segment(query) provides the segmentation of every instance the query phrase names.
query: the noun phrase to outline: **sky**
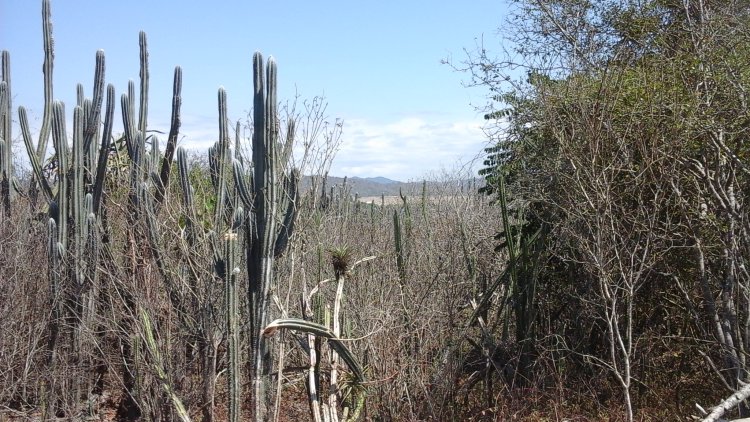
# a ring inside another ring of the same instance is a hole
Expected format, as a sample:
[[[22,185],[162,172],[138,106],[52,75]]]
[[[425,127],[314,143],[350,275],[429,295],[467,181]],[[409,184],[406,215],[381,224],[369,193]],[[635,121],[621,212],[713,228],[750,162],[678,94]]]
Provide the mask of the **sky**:
[[[480,166],[477,158],[488,141],[482,132],[483,118],[475,108],[486,103],[486,89],[464,87],[469,77],[440,62],[447,58],[459,63],[480,37],[497,42],[497,29],[503,22],[508,8],[503,0],[445,1],[410,0],[350,1],[265,1],[216,0],[212,2],[140,0],[119,1],[85,0],[52,0],[53,33],[55,45],[54,98],[65,102],[69,115],[75,102],[75,84],[83,82],[87,96],[91,96],[96,50],[106,51],[106,82],[114,85],[118,99],[126,89],[128,80],[138,80],[138,34],[142,29],[148,36],[150,85],[149,98],[149,128],[168,132],[174,66],[183,67],[181,146],[205,151],[218,137],[217,89],[222,86],[227,90],[230,120],[244,119],[252,104],[252,55],[256,50],[277,60],[279,100],[308,99],[323,95],[328,104],[326,114],[330,120],[344,119],[342,141],[329,174],[338,176],[385,177],[401,181],[416,180],[435,174]],[[14,111],[23,104],[30,114],[32,131],[40,126],[43,101],[41,0],[0,0],[0,49],[10,51]],[[23,150],[22,142],[13,147]]]

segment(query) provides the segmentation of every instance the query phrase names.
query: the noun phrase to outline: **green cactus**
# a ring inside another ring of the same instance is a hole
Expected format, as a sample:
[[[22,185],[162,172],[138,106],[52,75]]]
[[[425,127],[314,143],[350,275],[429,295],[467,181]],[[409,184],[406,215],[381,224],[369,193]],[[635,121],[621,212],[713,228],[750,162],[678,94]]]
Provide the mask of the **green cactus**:
[[[134,139],[136,128],[133,121],[135,112],[135,89],[133,81],[131,79],[128,83],[128,88],[127,93],[121,95],[121,110],[125,142],[128,155],[132,161],[134,152],[133,147]]]
[[[107,98],[105,111],[104,128],[101,140],[101,145],[99,151],[95,173],[95,179],[93,187],[93,204],[92,211],[95,215],[99,215],[103,192],[104,182],[106,175],[107,166],[111,141],[114,109],[115,95],[114,88],[110,83],[107,87]]]
[[[85,277],[89,286],[98,287],[98,275],[97,266],[100,249],[100,243],[99,228],[96,215],[94,211],[93,195],[87,193],[86,198],[86,225],[85,229],[86,233],[85,248],[86,252],[85,257],[85,268],[86,272]],[[90,302],[87,310],[90,311],[93,309],[93,303]],[[96,292],[91,296],[96,297]]]
[[[50,307],[52,314],[49,330],[48,350],[49,354],[48,366],[55,362],[56,344],[59,332],[59,326],[62,315],[62,304],[58,299],[60,296],[62,287],[60,265],[60,250],[59,246],[55,207],[50,207],[50,217],[48,221],[47,242],[48,270],[48,275],[50,286]]]
[[[66,133],[64,106],[62,102],[56,101],[53,105],[53,111],[52,134],[57,162],[58,179],[56,201],[59,217],[57,221],[58,229],[58,239],[63,251],[67,251],[67,224],[69,217],[68,192],[68,173],[70,168],[68,162],[68,149]]]
[[[39,184],[48,204],[54,201],[54,197],[52,189],[45,177],[43,176],[40,161],[38,156],[34,151],[31,135],[29,128],[27,114],[25,109],[22,105],[18,110],[20,126],[21,126],[22,136],[32,167],[33,174],[35,179]],[[35,191],[35,187],[32,191]]]
[[[173,91],[170,129],[159,174],[159,181],[156,185],[155,201],[158,206],[164,199],[165,191],[169,181],[170,171],[173,160],[181,124],[180,114],[181,104],[182,72],[181,67],[177,66],[174,72]]]
[[[44,162],[51,130],[53,99],[53,68],[54,58],[51,13],[50,3],[49,0],[43,0],[42,5],[43,35],[44,60],[43,65],[44,103],[42,117],[42,123],[40,129],[38,142],[35,149],[32,145],[30,134],[27,129],[28,137],[24,135],[24,139],[29,157],[31,162]],[[37,187],[38,183],[46,183],[40,181],[41,171],[37,171],[35,167],[31,179],[29,189],[29,195],[32,205],[35,206],[38,194]],[[48,185],[47,189],[43,191],[45,198],[48,203],[53,199]],[[21,112],[19,107],[19,120]]]
[[[11,118],[12,102],[10,68],[10,56],[8,52],[4,50],[1,54],[0,93],[0,202],[2,205],[3,213],[9,218],[11,214],[11,186],[13,177],[11,144],[12,142],[12,120]]]
[[[253,72],[254,84],[252,154],[253,170],[253,203],[252,212],[253,224],[247,224],[247,262],[249,285],[251,356],[253,360],[253,406],[255,419],[265,418],[268,413],[269,401],[268,392],[273,364],[269,348],[260,332],[270,320],[274,259],[284,250],[277,245],[286,245],[296,210],[296,181],[288,184],[281,183],[280,176],[285,170],[287,154],[278,150],[280,146],[277,107],[277,72],[275,60],[269,57],[265,73],[262,55],[256,52],[253,58]],[[288,176],[293,182],[297,176],[293,173]],[[286,227],[280,227],[279,222],[285,222]]]
[[[53,262],[49,265],[57,265],[57,277],[70,279],[59,283],[70,290],[59,293],[66,299],[65,310],[75,325],[70,327],[73,331],[76,350],[80,355],[77,359],[90,355],[83,349],[89,346],[79,336],[84,325],[92,321],[98,289],[97,269],[100,245],[100,224],[99,217],[102,211],[103,195],[112,132],[114,108],[114,89],[112,85],[107,86],[103,134],[100,130],[102,106],[105,96],[104,85],[105,59],[102,51],[97,51],[93,93],[92,98],[87,98],[82,87],[78,89],[78,105],[74,108],[73,119],[72,144],[68,145],[64,106],[60,101],[52,104],[51,123],[54,152],[54,159],[57,163],[57,178],[54,191],[42,173],[29,131],[26,111],[19,107],[19,115],[24,141],[36,179],[49,203],[56,227],[56,237],[58,252],[58,263]]]
[[[83,108],[77,105],[74,109],[74,119],[72,157],[72,190],[68,195],[70,199],[72,207],[72,214],[74,234],[74,252],[75,276],[78,286],[83,285],[83,267],[82,269],[84,239],[86,238],[84,231],[85,227],[86,214],[83,205],[85,199],[84,186],[84,159],[83,130]]]
[[[227,183],[227,179],[232,168],[229,167],[232,159],[229,144],[227,108],[227,104],[226,91],[221,87],[218,92],[219,124],[219,140],[209,150],[209,160],[210,172],[216,196],[216,206],[213,226],[215,231],[221,232],[226,218],[226,214],[225,207],[232,202],[228,194]]]
[[[181,147],[177,149],[177,162],[181,187],[183,195],[183,204],[186,211],[185,222],[185,237],[191,247],[195,242],[196,218],[193,203],[193,194],[192,187],[189,180],[189,171],[187,163],[187,152]]]
[[[243,205],[249,209],[252,208],[254,202],[251,189],[247,186],[252,184],[252,179],[249,183],[246,179],[245,171],[242,164],[239,160],[235,159],[233,162],[233,178],[236,188],[238,196]]]
[[[229,410],[229,421],[236,422],[241,421],[241,363],[240,340],[240,315],[238,293],[239,289],[238,282],[238,275],[240,271],[237,261],[238,234],[244,219],[244,212],[242,207],[237,207],[232,224],[224,236],[224,278],[226,297],[226,322],[228,358]]]
[[[148,58],[147,39],[145,31],[140,31],[139,36],[140,68],[139,81],[140,79],[140,104],[139,111],[138,130],[145,136],[147,132],[148,104],[149,78]]]
[[[10,179],[9,175],[11,174],[10,167],[0,169],[0,199],[4,213],[8,217],[10,217],[11,213]],[[0,139],[0,157],[11,154],[10,147],[10,143],[6,143],[3,139]]]

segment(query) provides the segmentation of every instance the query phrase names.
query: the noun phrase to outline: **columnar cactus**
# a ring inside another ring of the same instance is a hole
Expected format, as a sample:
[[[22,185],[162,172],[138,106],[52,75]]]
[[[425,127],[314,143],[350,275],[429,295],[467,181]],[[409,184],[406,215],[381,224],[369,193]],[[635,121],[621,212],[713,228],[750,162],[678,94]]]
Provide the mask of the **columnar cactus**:
[[[155,197],[157,206],[164,200],[165,191],[169,181],[170,170],[173,160],[177,142],[179,131],[181,124],[180,114],[181,102],[182,72],[181,67],[177,66],[174,72],[173,91],[170,129],[165,150],[164,156],[160,170]]]
[[[241,400],[241,375],[240,330],[240,314],[238,294],[239,287],[238,282],[238,275],[240,271],[237,260],[238,233],[244,219],[244,212],[242,207],[237,207],[231,225],[224,235],[224,274],[226,309],[226,321],[228,362],[229,406],[229,422],[237,422],[241,420],[240,408]]]
[[[52,44],[49,1],[43,1],[45,59],[44,69],[45,81],[45,104],[43,120],[37,145],[32,140],[25,108],[19,107],[18,113],[22,136],[32,167],[33,182],[29,190],[32,204],[36,197],[38,184],[49,206],[48,248],[50,288],[53,299],[53,320],[51,324],[50,348],[53,357],[58,330],[71,330],[78,359],[90,355],[82,349],[87,346],[80,335],[84,323],[92,320],[96,295],[97,267],[99,252],[99,225],[98,216],[101,206],[102,193],[111,136],[114,102],[114,87],[107,86],[107,101],[104,134],[100,133],[101,112],[104,95],[104,78],[105,64],[103,51],[97,52],[93,94],[92,99],[86,98],[82,88],[78,89],[78,105],[74,108],[72,147],[68,142],[64,104],[60,102],[52,102]],[[41,165],[50,133],[52,133],[57,174],[55,190],[42,172]],[[58,320],[67,317],[74,325],[61,325]]]
[[[12,104],[10,70],[10,57],[8,51],[2,51],[0,79],[0,200],[4,214],[9,217],[11,213],[11,185],[13,176],[13,172],[11,159],[12,125],[11,114]]]
[[[42,4],[43,38],[44,57],[43,68],[44,102],[41,128],[40,126],[39,136],[36,148],[33,147],[30,136],[24,136],[24,140],[28,154],[32,163],[37,162],[44,162],[51,131],[53,96],[53,70],[54,58],[51,13],[51,9],[49,0],[43,0]],[[31,179],[29,190],[29,197],[34,205],[38,196],[37,183],[47,184],[40,180],[41,171],[37,171],[35,166]],[[47,202],[52,200],[49,185],[43,193]],[[21,112],[20,107],[19,110],[19,119]]]
[[[267,345],[261,333],[270,320],[274,259],[282,251],[276,245],[285,244],[296,213],[296,183],[283,184],[281,179],[288,156],[278,149],[280,145],[279,126],[277,112],[277,72],[275,59],[270,58],[265,69],[262,55],[256,52],[253,58],[253,73],[254,83],[252,153],[253,163],[253,198],[251,221],[246,225],[247,237],[247,262],[249,285],[251,356],[254,361],[252,385],[253,389],[254,419],[259,420],[267,417],[269,404],[268,392],[272,367],[272,358]],[[297,177],[294,173],[288,176],[293,180]],[[286,227],[279,226],[281,221],[286,222]]]
[[[240,384],[238,269],[245,257],[249,282],[253,400],[254,419],[268,418],[268,391],[272,365],[271,357],[263,332],[271,319],[274,261],[288,247],[297,212],[299,172],[288,168],[295,131],[294,122],[289,122],[286,139],[281,139],[277,109],[276,64],[271,58],[265,67],[263,57],[257,52],[253,58],[254,95],[254,115],[251,164],[246,170],[239,146],[239,127],[235,133],[235,150],[232,154],[226,114],[226,92],[219,90],[220,137],[210,157],[217,201],[212,228],[205,228],[196,222],[192,189],[189,184],[185,152],[176,148],[180,122],[179,116],[182,74],[179,67],[175,69],[171,127],[164,156],[160,156],[157,137],[148,136],[148,55],[146,35],[142,31],[139,36],[140,54],[140,86],[137,111],[135,85],[132,81],[121,98],[124,139],[130,163],[129,203],[130,243],[143,235],[148,241],[173,305],[180,315],[188,314],[174,282],[179,272],[165,267],[167,254],[157,221],[158,207],[166,198],[171,164],[176,150],[186,212],[186,241],[196,246],[199,238],[207,239],[213,254],[213,280],[223,278],[226,295],[226,324],[229,358],[230,419],[239,420]],[[56,321],[67,311],[80,326],[93,307],[89,291],[96,282],[105,201],[104,184],[111,144],[115,95],[111,84],[104,90],[104,52],[97,52],[93,96],[87,99],[84,87],[79,85],[73,115],[72,140],[68,139],[64,104],[52,101],[52,30],[48,0],[43,1],[45,109],[38,143],[32,140],[25,108],[19,108],[18,113],[23,139],[33,171],[32,192],[38,185],[49,206],[48,238],[49,272],[53,297],[65,297],[69,302],[57,307]],[[0,90],[0,181],[10,186],[10,85],[9,56],[4,52]],[[47,179],[42,171],[50,133],[54,144],[53,162],[57,164],[57,179]],[[133,369],[138,349],[126,339],[123,343],[123,361]],[[122,382],[129,397],[134,400],[134,381],[131,374],[123,374]],[[132,317],[138,314],[136,295],[129,295],[124,299]],[[211,323],[190,329],[203,330],[204,339],[214,340]],[[158,348],[151,337],[147,348],[158,358]],[[106,96],[103,132],[100,126],[103,102]],[[239,253],[240,244],[245,247],[244,254]],[[132,265],[134,274],[140,266]]]
[[[48,365],[55,362],[56,343],[62,316],[62,302],[58,300],[61,290],[60,262],[61,250],[59,246],[55,211],[54,208],[50,208],[50,217],[48,221],[47,242],[48,270],[48,275],[50,286],[50,307],[52,310],[51,322],[49,328],[49,335],[48,342],[49,356]]]

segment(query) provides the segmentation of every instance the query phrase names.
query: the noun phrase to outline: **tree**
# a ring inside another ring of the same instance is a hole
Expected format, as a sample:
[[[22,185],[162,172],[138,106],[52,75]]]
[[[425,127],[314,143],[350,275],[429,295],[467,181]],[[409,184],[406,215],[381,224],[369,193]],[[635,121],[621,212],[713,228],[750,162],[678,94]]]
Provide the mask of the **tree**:
[[[750,340],[747,336],[750,277],[744,268],[750,248],[744,198],[747,193],[746,139],[748,115],[745,93],[749,85],[748,2],[646,1],[519,0],[507,31],[512,48],[501,58],[492,57],[482,45],[469,54],[465,69],[471,72],[471,83],[488,87],[491,99],[487,109],[488,131],[495,141],[481,174],[487,179],[486,193],[496,193],[497,178],[507,177],[510,200],[528,203],[526,219],[549,224],[551,241],[545,247],[552,258],[541,272],[565,287],[605,335],[598,344],[585,346],[580,340],[582,333],[556,326],[547,335],[562,339],[565,349],[607,369],[621,389],[628,419],[634,418],[633,379],[649,365],[637,365],[639,343],[647,347],[648,322],[670,318],[665,327],[682,320],[693,324],[695,346],[726,387],[733,391],[749,380],[746,353]],[[553,275],[552,262],[565,265],[578,280]],[[675,333],[666,328],[658,336],[665,343]],[[555,311],[551,305],[539,315]],[[521,68],[527,76],[519,78]]]

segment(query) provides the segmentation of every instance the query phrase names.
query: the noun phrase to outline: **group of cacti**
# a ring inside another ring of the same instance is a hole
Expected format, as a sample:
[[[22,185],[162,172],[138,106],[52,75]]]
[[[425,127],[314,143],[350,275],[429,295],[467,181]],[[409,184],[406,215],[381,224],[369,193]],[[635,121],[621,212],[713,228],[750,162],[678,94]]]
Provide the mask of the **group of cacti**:
[[[266,66],[259,52],[253,56],[253,106],[252,163],[241,157],[238,132],[233,151],[229,133],[225,90],[219,89],[219,139],[209,151],[209,169],[215,198],[214,215],[210,225],[198,224],[186,150],[176,147],[180,126],[182,69],[175,68],[171,125],[163,155],[157,138],[148,131],[148,53],[145,32],[140,34],[140,84],[137,117],[135,84],[131,81],[121,99],[124,144],[129,170],[127,217],[130,243],[134,245],[140,235],[146,241],[148,253],[139,259],[153,259],[163,282],[163,287],[182,324],[206,343],[212,339],[203,316],[189,315],[189,300],[211,300],[187,298],[178,287],[186,282],[197,288],[196,276],[171,267],[159,215],[169,197],[171,166],[176,152],[184,215],[181,237],[188,246],[182,250],[185,262],[200,261],[189,255],[200,252],[199,242],[206,240],[212,253],[210,272],[224,284],[224,311],[228,360],[229,420],[240,421],[241,385],[241,353],[240,266],[245,262],[248,282],[249,330],[253,418],[266,419],[270,402],[272,355],[265,333],[268,327],[289,327],[282,321],[270,326],[274,279],[274,261],[288,247],[298,208],[298,172],[288,166],[295,134],[294,121],[289,121],[283,141],[277,109],[276,62],[270,57]],[[19,106],[18,119],[33,174],[27,196],[34,199],[40,190],[48,206],[48,271],[53,302],[50,344],[51,357],[56,353],[55,340],[65,318],[81,325],[95,310],[100,265],[109,245],[102,241],[109,229],[106,219],[108,202],[105,179],[112,177],[108,163],[109,156],[122,152],[112,140],[115,99],[114,86],[105,86],[105,54],[100,50],[96,55],[93,96],[86,99],[81,84],[73,114],[72,144],[68,142],[64,104],[53,101],[52,73],[53,47],[49,0],[43,0],[45,108],[38,143],[33,142],[25,109]],[[3,215],[12,214],[11,189],[14,185],[10,143],[12,136],[10,69],[10,54],[3,50],[0,89],[0,196]],[[161,379],[165,370],[152,330],[158,329],[146,309],[127,299],[133,327],[140,324],[156,373]],[[188,416],[167,379],[161,380],[182,419]],[[354,358],[328,332],[318,334],[335,340],[333,345],[348,362]],[[53,138],[54,155],[45,157],[49,135]],[[53,180],[42,170],[45,163],[57,170]],[[211,419],[211,405],[205,415]],[[135,264],[130,271],[137,272]]]

